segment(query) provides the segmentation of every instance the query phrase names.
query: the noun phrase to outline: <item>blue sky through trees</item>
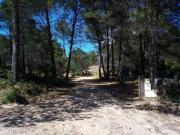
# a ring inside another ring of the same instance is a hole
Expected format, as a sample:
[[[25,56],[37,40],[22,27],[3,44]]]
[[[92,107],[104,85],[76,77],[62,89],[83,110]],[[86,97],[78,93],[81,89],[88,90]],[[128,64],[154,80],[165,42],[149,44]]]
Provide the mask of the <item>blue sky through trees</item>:
[[[79,20],[77,24],[77,28],[75,38],[75,43],[74,48],[80,48],[84,51],[86,52],[95,51],[96,49],[95,44],[89,40],[87,39],[86,34],[87,30],[83,20],[81,16],[80,15],[78,20]],[[61,36],[57,36],[57,30],[56,31],[57,22],[61,21],[62,17],[66,14],[65,13],[62,9],[56,8],[52,10],[50,10],[50,14],[51,30],[53,37],[53,39],[57,41],[62,48],[63,44],[65,45],[67,55],[69,52],[69,40],[68,36],[63,40],[61,35],[59,34]],[[37,28],[44,27],[46,24],[45,18],[44,14],[40,13],[35,16],[34,17],[34,18],[36,22]],[[8,36],[9,34],[8,27],[6,23],[0,21],[0,35],[3,35]],[[68,22],[69,26],[70,28],[72,23],[71,21],[72,15],[73,15],[71,11],[70,10],[67,17],[66,15],[66,21]],[[2,1],[4,0],[0,0],[0,3],[4,2]]]
[[[79,21],[77,25],[77,28],[75,42],[75,48],[80,48],[84,51],[87,52],[91,51],[96,50],[96,47],[94,43],[89,40],[88,39],[86,36],[87,29],[84,22],[83,21],[82,17],[80,15],[79,20]],[[66,49],[66,53],[70,52],[69,51],[69,39],[68,37],[63,41],[61,36],[56,36],[57,34],[56,25],[59,20],[60,22],[63,15],[64,15],[64,11],[63,10],[55,9],[56,10],[51,10],[50,15],[51,26],[52,28],[53,39],[56,39],[61,47],[63,43]],[[168,13],[168,17],[170,22],[174,24],[180,29],[180,12],[178,9],[178,12],[174,13],[172,12]],[[0,35],[8,35],[9,33],[6,23],[0,21]],[[45,26],[46,24],[45,20],[43,18],[45,17],[41,14],[38,15],[33,18],[36,20],[37,26],[38,28],[38,25]],[[71,23],[72,13],[70,12],[69,11],[68,16],[66,19],[69,25],[69,27],[71,27]],[[177,7],[179,8],[180,6],[180,2]],[[0,0],[0,4],[2,1],[4,0]]]

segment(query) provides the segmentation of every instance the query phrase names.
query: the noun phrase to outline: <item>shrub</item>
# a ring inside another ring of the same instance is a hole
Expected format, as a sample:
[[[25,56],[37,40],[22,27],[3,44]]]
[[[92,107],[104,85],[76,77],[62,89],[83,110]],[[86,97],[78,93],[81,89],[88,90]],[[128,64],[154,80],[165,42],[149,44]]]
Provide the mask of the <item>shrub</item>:
[[[11,83],[13,82],[13,75],[11,71],[8,71],[7,74],[7,81],[8,79],[10,84]]]
[[[3,104],[16,102],[22,104],[27,103],[27,101],[24,96],[22,96],[18,88],[20,87],[17,85],[14,86],[7,86],[6,89],[3,90],[1,98],[1,101]]]
[[[38,85],[33,82],[21,82],[20,87],[20,88],[24,95],[31,96],[37,96],[44,92],[45,91],[43,86],[42,85]]]
[[[179,88],[177,84],[173,81],[171,81],[167,79],[162,79],[158,81],[157,84],[157,88],[159,91],[158,90],[158,95],[165,97],[174,97],[179,96],[179,89],[178,91]]]
[[[4,87],[0,87],[1,88],[3,89],[0,89],[0,103],[6,104],[7,103],[12,103],[16,102],[22,104],[26,104],[29,102],[25,99],[28,99],[32,97],[37,96],[41,94],[46,90],[44,86],[43,85],[39,85],[34,82],[30,82],[22,81],[19,82],[15,85],[12,84],[11,81],[6,81],[6,83],[2,85]]]

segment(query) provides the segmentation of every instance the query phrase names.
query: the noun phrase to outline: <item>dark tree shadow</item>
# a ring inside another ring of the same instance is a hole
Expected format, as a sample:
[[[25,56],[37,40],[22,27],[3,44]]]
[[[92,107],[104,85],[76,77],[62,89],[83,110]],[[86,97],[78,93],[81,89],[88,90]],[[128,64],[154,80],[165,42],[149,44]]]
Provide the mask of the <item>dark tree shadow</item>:
[[[18,106],[11,109],[7,109],[0,113],[0,122],[6,127],[16,127],[31,126],[36,124],[40,122],[61,121],[72,120],[81,120],[90,118],[99,116],[93,115],[92,111],[94,111],[106,105],[116,105],[124,109],[144,109],[148,110],[148,108],[137,106],[132,107],[133,102],[139,101],[137,93],[137,83],[134,82],[126,84],[122,83],[120,84],[116,82],[107,82],[94,80],[88,81],[84,81],[78,82],[70,87],[56,87],[56,89],[50,91],[45,95],[39,99],[36,99],[28,105],[24,106]]]
[[[150,111],[155,111],[161,113],[169,114],[173,114],[179,116],[180,116],[179,104],[178,103],[174,103],[170,101],[163,100],[159,100],[158,103],[159,104],[154,104],[146,103],[139,105],[136,106],[136,109]]]

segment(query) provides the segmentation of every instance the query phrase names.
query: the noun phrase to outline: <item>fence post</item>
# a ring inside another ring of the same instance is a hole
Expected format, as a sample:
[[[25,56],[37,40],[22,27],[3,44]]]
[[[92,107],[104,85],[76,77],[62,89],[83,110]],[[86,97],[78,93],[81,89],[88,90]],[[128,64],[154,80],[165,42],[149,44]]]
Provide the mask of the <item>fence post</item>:
[[[139,76],[138,79],[138,87],[139,97],[142,98],[145,96],[144,85],[144,78],[141,76]]]

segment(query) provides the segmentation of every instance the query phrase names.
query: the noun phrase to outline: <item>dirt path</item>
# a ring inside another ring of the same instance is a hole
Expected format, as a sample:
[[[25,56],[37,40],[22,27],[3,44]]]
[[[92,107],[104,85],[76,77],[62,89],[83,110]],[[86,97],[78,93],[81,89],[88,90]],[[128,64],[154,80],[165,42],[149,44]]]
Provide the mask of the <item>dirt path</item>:
[[[175,113],[173,109],[166,106],[167,110],[165,110],[154,101],[148,102],[139,100],[136,94],[137,87],[136,83],[132,82],[120,85],[116,82],[101,82],[91,77],[79,77],[74,79],[75,85],[69,86],[70,87],[53,88],[52,91],[35,100],[30,104],[25,106],[15,105],[17,104],[12,105],[0,106],[0,135],[157,135],[180,135],[180,118],[179,111]]]

